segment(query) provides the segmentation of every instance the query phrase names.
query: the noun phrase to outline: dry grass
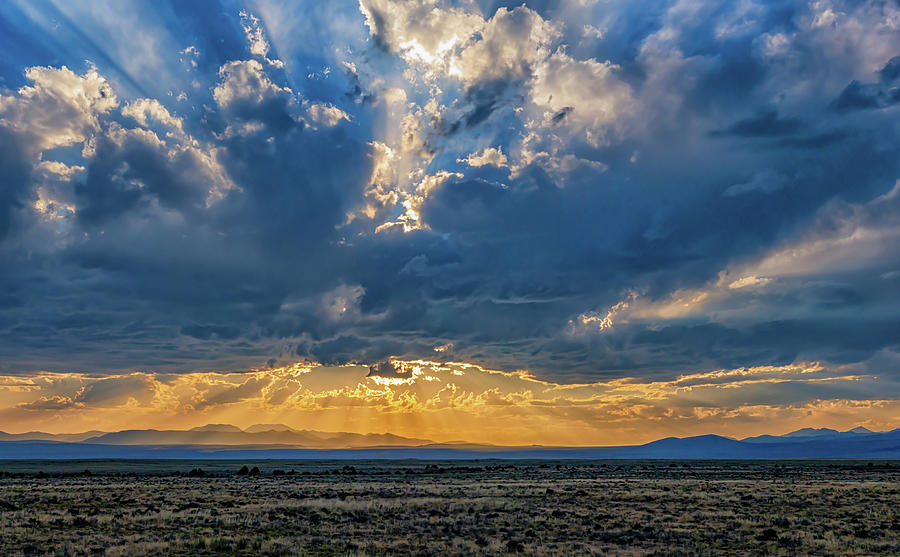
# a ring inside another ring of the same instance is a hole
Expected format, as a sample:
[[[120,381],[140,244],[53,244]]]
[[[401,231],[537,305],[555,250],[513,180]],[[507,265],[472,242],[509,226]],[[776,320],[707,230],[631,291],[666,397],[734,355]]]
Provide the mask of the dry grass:
[[[95,462],[93,475],[55,474],[36,476],[37,464],[0,467],[14,472],[0,476],[0,555],[283,555],[496,554],[519,552],[532,555],[610,554],[614,555],[795,554],[838,555],[900,554],[900,465],[839,463],[589,462],[542,463],[536,462],[399,463],[354,463],[355,470],[347,470],[344,463],[263,463],[260,477],[236,476],[242,463],[205,463],[203,478],[171,474],[170,467],[195,468],[197,463],[174,464],[124,473]],[[298,469],[297,473],[273,476],[272,469]],[[84,469],[86,463],[56,466]]]

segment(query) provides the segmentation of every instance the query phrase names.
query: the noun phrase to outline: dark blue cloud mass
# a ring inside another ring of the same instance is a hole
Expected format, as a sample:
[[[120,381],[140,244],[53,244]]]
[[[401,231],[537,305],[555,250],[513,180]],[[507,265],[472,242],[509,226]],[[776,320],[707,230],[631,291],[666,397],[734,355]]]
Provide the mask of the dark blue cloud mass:
[[[374,364],[391,357],[474,362],[495,369],[526,369],[561,382],[625,376],[670,377],[689,370],[826,361],[833,363],[896,362],[900,339],[900,7],[885,0],[800,2],[655,1],[559,2],[430,1],[290,2],[31,2],[11,0],[0,8],[0,371],[185,371],[257,368],[299,361]]]

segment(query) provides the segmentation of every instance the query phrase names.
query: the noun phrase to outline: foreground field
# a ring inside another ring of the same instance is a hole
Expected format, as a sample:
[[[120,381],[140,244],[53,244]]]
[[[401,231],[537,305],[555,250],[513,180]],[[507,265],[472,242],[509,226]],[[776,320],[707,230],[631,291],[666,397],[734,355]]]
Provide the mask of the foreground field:
[[[777,554],[855,555],[900,554],[900,464],[880,462],[544,462],[536,461],[402,462],[292,461],[225,462],[143,461],[18,462],[0,462],[0,555],[203,555],[214,554],[281,555],[484,554],[521,553],[537,555],[607,554],[622,555]],[[243,465],[260,473],[237,474]]]

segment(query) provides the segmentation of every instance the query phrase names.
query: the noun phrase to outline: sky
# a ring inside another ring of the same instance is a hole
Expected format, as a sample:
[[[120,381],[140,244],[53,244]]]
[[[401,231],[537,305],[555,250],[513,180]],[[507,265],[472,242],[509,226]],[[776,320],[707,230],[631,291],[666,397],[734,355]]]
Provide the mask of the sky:
[[[442,441],[572,445],[636,443],[671,435],[781,433],[802,427],[900,428],[900,7],[894,1],[688,0],[430,1],[8,1],[0,3],[0,429],[10,432],[182,428],[212,423],[284,423],[298,428],[399,434]]]

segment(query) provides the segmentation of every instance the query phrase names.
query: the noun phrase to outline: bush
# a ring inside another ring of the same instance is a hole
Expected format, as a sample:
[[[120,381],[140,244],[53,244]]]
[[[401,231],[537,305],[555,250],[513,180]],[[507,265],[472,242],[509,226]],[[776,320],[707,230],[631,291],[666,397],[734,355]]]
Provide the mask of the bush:
[[[249,471],[249,475],[252,476],[258,476],[260,475],[260,471],[258,467],[256,466],[255,466]]]
[[[188,477],[203,477],[207,474],[206,473],[203,469],[199,468],[195,468],[191,470],[190,470],[188,474]]]
[[[509,540],[506,544],[506,548],[508,552],[514,553],[518,553],[524,551],[524,544],[517,540]]]
[[[237,473],[237,475],[243,476],[248,475],[249,471],[248,467],[245,464]]]

